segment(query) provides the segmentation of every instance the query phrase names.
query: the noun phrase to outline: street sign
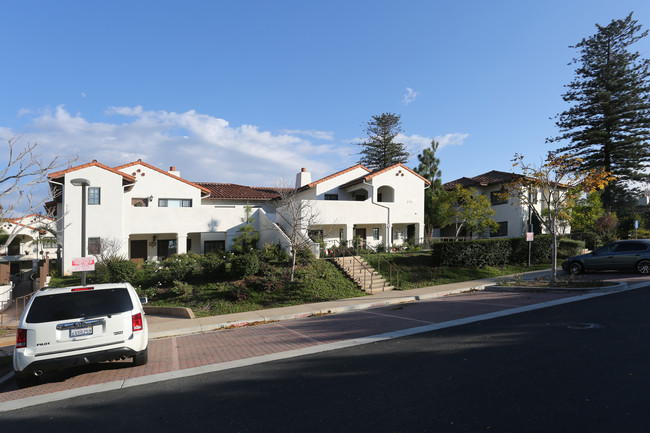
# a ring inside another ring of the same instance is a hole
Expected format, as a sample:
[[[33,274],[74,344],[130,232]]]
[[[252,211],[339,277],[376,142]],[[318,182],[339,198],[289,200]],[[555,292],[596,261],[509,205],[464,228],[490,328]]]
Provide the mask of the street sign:
[[[532,232],[527,232],[526,235],[526,239],[529,243],[530,242],[534,241],[534,233]]]
[[[96,258],[93,256],[86,256],[88,257],[72,258],[72,272],[76,272],[93,271],[95,270],[95,266]]]

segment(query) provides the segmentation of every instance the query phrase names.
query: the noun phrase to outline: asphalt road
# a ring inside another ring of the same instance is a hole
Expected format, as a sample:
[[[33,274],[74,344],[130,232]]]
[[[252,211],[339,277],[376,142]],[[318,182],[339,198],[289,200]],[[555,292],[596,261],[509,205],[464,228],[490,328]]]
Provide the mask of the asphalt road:
[[[134,431],[141,432],[191,431],[222,432],[384,432],[647,432],[650,428],[650,322],[648,318],[650,287],[404,338],[264,364],[61,401],[0,414],[3,430],[62,432],[81,429],[94,432]]]

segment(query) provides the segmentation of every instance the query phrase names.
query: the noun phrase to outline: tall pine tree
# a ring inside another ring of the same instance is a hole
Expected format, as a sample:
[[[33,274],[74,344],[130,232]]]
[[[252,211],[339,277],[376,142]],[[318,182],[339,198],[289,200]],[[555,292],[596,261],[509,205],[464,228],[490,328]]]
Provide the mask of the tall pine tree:
[[[432,236],[434,228],[439,228],[448,225],[451,221],[451,210],[448,195],[442,184],[441,177],[441,171],[439,167],[440,159],[435,156],[438,149],[439,143],[432,139],[431,148],[425,148],[422,153],[417,155],[420,164],[413,170],[431,182],[430,188],[425,189],[425,211],[424,209],[425,232],[428,237]]]
[[[384,114],[372,116],[372,120],[368,122],[365,131],[368,136],[368,140],[358,144],[364,148],[360,152],[361,156],[360,163],[373,170],[382,169],[398,163],[406,163],[409,157],[404,144],[394,141],[397,135],[402,132],[401,123],[401,116],[393,113],[382,113]]]
[[[583,159],[582,169],[603,168],[618,178],[606,187],[602,196],[605,209],[616,210],[622,207],[634,190],[630,182],[640,180],[645,177],[644,173],[650,165],[650,60],[640,58],[639,52],[630,52],[628,47],[647,35],[631,14],[622,20],[614,20],[607,26],[596,25],[597,33],[572,46],[581,54],[571,62],[577,65],[574,80],[566,86],[568,90],[562,98],[573,106],[558,115],[556,124],[561,134],[546,141],[551,142],[570,142],[557,150]]]

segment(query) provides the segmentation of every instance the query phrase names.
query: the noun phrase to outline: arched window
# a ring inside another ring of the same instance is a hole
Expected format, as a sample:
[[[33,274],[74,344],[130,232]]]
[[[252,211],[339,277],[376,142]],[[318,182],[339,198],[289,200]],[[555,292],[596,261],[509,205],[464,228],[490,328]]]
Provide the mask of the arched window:
[[[377,201],[380,202],[394,202],[395,200],[395,195],[394,190],[392,187],[388,186],[383,186],[378,188],[377,193]]]

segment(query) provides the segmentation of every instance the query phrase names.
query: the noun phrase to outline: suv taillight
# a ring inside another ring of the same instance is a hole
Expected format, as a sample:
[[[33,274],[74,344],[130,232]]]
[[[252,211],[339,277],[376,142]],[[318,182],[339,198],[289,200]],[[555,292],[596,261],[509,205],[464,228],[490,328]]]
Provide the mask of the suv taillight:
[[[27,330],[25,329],[18,328],[17,331],[16,341],[15,348],[25,348],[27,345]]]
[[[136,313],[138,314],[132,315],[132,330],[133,332],[140,331],[143,329],[143,324],[142,317],[141,313]]]

